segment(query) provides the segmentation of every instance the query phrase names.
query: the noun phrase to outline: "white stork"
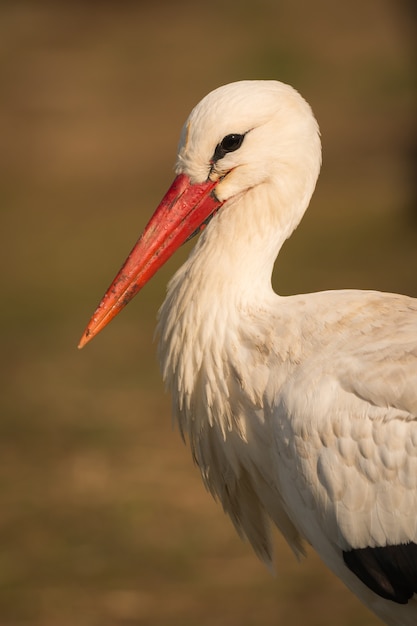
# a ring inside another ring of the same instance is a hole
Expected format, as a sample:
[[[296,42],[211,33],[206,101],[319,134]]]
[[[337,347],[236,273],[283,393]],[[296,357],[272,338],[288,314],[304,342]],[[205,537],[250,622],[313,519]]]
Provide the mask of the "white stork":
[[[297,556],[303,554],[303,541],[309,542],[332,571],[373,611],[389,625],[417,625],[417,299],[372,291],[344,290],[280,297],[271,289],[272,268],[280,248],[299,223],[313,193],[322,160],[318,126],[308,103],[290,86],[274,81],[242,81],[218,88],[206,96],[191,112],[182,132],[176,167],[176,178],[92,318],[80,342],[80,348],[115,316],[186,239],[203,230],[190,256],[169,283],[166,299],[159,313],[160,359],[164,379],[172,394],[173,412],[183,435],[187,436],[205,485],[228,513],[240,535],[248,539],[259,557],[268,564],[272,559],[270,522],[278,527]]]

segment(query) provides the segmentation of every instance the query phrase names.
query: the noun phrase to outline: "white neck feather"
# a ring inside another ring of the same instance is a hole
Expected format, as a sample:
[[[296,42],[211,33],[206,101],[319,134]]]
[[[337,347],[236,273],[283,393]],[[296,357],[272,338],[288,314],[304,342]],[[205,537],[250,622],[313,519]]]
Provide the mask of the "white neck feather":
[[[268,319],[279,298],[272,290],[271,279],[274,262],[282,245],[300,221],[313,191],[317,175],[313,174],[295,189],[282,189],[277,181],[251,189],[227,202],[203,232],[185,264],[176,273],[169,284],[166,298],[160,310],[158,329],[160,336],[159,353],[164,379],[172,394],[174,416],[178,422],[182,433],[188,434],[193,445],[204,424],[217,425],[223,435],[234,426],[244,436],[245,425],[233,423],[230,385],[236,385],[236,379],[245,380],[245,373],[251,381],[251,364],[245,361],[243,345],[252,333],[261,333],[264,338],[269,332],[267,328],[258,328]],[[255,388],[251,395],[261,397],[264,390]],[[288,202],[291,194],[297,197],[297,202]]]
[[[303,551],[301,538],[284,511],[279,495],[263,478],[269,460],[266,455],[272,436],[269,418],[269,407],[265,405],[265,393],[270,377],[270,355],[277,359],[276,330],[271,323],[275,319],[280,298],[272,291],[271,278],[274,261],[281,246],[301,217],[305,207],[298,208],[298,220],[294,219],[294,211],[287,212],[287,223],[276,207],[276,194],[265,186],[263,193],[256,192],[256,200],[262,202],[261,212],[254,218],[254,195],[250,191],[233,202],[227,203],[206,228],[189,258],[170,281],[166,298],[160,310],[158,329],[160,334],[159,355],[165,382],[172,395],[173,413],[183,437],[188,436],[194,460],[199,467],[204,483],[231,518],[239,533],[246,535],[258,556],[271,565],[272,551],[268,515],[272,518],[297,554]],[[282,377],[287,369],[288,342],[285,338],[288,324],[284,323],[284,338],[279,348],[282,354]],[[253,442],[259,442],[261,449],[253,448]]]

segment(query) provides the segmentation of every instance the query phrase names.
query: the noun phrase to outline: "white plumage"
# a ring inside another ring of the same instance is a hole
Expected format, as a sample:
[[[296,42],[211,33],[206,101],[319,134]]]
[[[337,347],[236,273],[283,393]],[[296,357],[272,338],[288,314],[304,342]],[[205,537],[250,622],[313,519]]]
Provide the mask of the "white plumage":
[[[302,554],[304,540],[313,546],[327,565],[387,624],[409,626],[417,624],[417,358],[417,300],[405,296],[368,291],[343,290],[285,297],[276,296],[270,284],[273,265],[280,248],[300,221],[313,192],[322,160],[318,127],[309,106],[293,88],[275,81],[243,81],[219,88],[204,98],[193,110],[182,131],[176,170],[181,191],[171,189],[94,315],[81,343],[85,343],[115,315],[183,240],[210,219],[191,254],[169,284],[167,296],[159,314],[160,358],[164,378],[172,394],[173,412],[183,434],[187,437],[206,486],[224,507],[241,535],[247,537],[259,557],[269,564],[272,559],[270,521],[279,528],[296,554]],[[201,209],[206,211],[184,232],[184,223]],[[196,201],[193,194],[201,188],[204,198]],[[156,252],[147,253],[157,238]]]

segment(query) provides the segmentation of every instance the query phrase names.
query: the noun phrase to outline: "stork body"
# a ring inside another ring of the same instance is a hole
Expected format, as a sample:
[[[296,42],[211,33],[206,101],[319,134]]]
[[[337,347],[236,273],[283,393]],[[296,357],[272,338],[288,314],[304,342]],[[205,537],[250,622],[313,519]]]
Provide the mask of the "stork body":
[[[302,554],[304,540],[312,545],[327,565],[388,625],[413,626],[417,621],[417,300],[405,296],[368,291],[343,290],[285,297],[277,296],[271,286],[272,266],[282,245],[300,221],[313,192],[322,159],[317,125],[308,105],[293,88],[273,81],[243,81],[214,90],[193,110],[183,130],[177,164],[178,180],[167,194],[145,232],[94,315],[84,337],[83,344],[127,303],[162,262],[178,245],[177,234],[185,228],[184,205],[192,203],[191,225],[182,236],[182,241],[210,219],[187,261],[172,278],[159,317],[159,353],[164,378],[172,394],[173,412],[183,435],[187,437],[205,484],[231,518],[239,533],[250,541],[257,555],[268,564],[272,559],[270,524],[275,523],[297,555]],[[146,254],[158,238],[157,253]],[[167,231],[159,242],[159,222]]]

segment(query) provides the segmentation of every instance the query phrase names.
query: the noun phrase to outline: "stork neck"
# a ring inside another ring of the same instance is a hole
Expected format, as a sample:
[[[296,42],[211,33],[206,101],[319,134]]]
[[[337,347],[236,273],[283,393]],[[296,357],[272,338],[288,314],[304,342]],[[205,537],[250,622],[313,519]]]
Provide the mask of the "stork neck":
[[[172,394],[174,413],[182,431],[197,434],[202,423],[215,421],[223,432],[233,411],[228,405],[229,392],[221,393],[225,385],[236,378],[230,375],[230,367],[251,367],[250,363],[241,362],[236,364],[236,345],[244,345],[250,335],[268,333],[262,324],[275,309],[278,296],[272,290],[271,277],[275,259],[283,243],[295,227],[303,212],[298,208],[298,221],[294,216],[294,210],[281,210],[268,187],[261,194],[258,187],[256,195],[248,192],[225,205],[203,232],[185,264],[180,268],[169,283],[167,295],[159,314],[159,353],[164,379]],[[201,400],[203,404],[196,419],[195,403]],[[250,370],[244,374],[250,378]],[[262,385],[258,380],[262,392]]]
[[[290,207],[277,205],[276,189],[266,185],[253,189],[225,204],[203,232],[185,265],[182,274],[182,279],[188,282],[188,289],[200,291],[210,290],[212,300],[221,298],[231,302],[236,299],[254,303],[272,294],[271,277],[276,258],[285,240],[289,237],[304,213],[305,206]]]

